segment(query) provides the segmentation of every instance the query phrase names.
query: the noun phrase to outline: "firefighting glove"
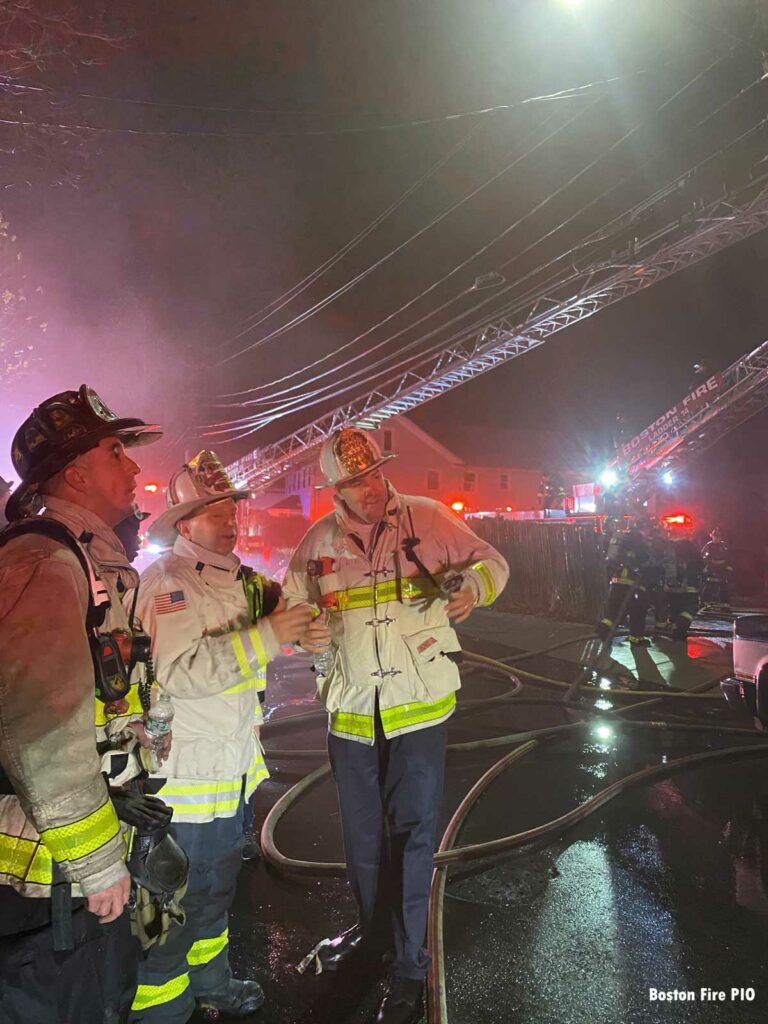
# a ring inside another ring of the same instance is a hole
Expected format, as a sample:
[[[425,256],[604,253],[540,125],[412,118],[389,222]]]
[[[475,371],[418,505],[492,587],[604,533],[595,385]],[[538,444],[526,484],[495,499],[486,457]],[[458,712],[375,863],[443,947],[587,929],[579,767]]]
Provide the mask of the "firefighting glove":
[[[169,824],[172,816],[172,809],[157,797],[130,792],[111,790],[110,796],[118,818],[125,823],[135,827],[143,832],[152,832],[165,827]]]

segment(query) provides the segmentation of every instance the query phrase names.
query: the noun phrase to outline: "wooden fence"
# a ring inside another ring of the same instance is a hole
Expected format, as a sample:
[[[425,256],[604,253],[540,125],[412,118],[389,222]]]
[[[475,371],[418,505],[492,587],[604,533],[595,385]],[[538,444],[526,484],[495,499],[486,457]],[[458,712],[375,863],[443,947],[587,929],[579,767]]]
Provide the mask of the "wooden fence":
[[[604,552],[604,537],[596,532],[593,526],[547,521],[510,521],[499,518],[469,521],[473,530],[499,550],[510,565],[510,581],[495,605],[498,609],[546,616],[561,620],[594,623],[599,619],[606,592]]]

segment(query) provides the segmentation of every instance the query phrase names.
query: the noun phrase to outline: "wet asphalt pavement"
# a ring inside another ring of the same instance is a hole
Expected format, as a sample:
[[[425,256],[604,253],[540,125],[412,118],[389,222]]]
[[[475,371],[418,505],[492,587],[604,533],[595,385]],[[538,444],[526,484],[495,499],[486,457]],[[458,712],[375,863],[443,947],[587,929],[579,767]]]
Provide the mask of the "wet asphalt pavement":
[[[768,797],[767,747],[763,754],[686,768],[629,789],[567,832],[493,860],[450,867],[443,910],[448,1020],[455,1024],[508,1024],[511,1020],[552,1024],[703,1021],[707,1024],[765,1020],[768,1013]],[[261,863],[243,865],[231,921],[232,964],[238,976],[258,977],[267,992],[267,1006],[251,1019],[266,1024],[362,1024],[372,1019],[383,982],[359,973],[351,977],[298,975],[294,966],[323,936],[332,936],[355,922],[355,909],[343,879],[319,876],[284,877]],[[758,736],[722,736],[712,732],[640,731],[607,719],[543,744],[500,776],[473,809],[459,838],[461,846],[518,832],[552,820],[614,782],[643,767],[702,751],[761,742]],[[319,861],[343,860],[333,782],[326,778],[291,809],[277,828],[277,846],[288,856]],[[570,720],[559,707],[523,704],[526,698],[557,698],[558,691],[526,682],[520,697],[457,713],[451,723],[449,741],[474,740]],[[294,656],[275,664],[267,696],[275,719],[311,710],[314,682],[306,658]],[[468,789],[509,747],[449,754],[442,827]],[[322,761],[272,761],[273,777],[256,792],[256,825],[285,790]],[[291,729],[264,729],[265,745],[288,749],[324,747],[325,717],[320,715]],[[701,640],[692,651],[719,677],[731,669],[728,647]],[[463,696],[490,697],[506,690],[505,680],[471,672],[464,683]],[[573,663],[542,655],[523,664],[527,669],[571,681],[576,673]],[[695,718],[731,726],[749,726],[720,702],[697,704]],[[514,652],[491,640],[466,637],[466,647],[495,656]],[[610,692],[592,690],[584,703],[610,702]],[[679,993],[675,1000],[653,1000],[651,991]],[[662,718],[657,706],[645,717]],[[675,706],[675,714],[695,714]]]

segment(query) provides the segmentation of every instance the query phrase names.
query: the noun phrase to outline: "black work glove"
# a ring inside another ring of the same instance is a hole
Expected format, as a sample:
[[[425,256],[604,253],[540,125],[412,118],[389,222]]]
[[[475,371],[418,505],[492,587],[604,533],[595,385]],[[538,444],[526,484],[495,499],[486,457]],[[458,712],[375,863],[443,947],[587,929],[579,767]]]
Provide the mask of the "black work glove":
[[[110,796],[116,811],[117,816],[120,820],[145,832],[151,832],[165,827],[170,823],[172,815],[172,809],[156,796],[147,796],[139,793],[110,790]]]
[[[282,587],[277,581],[269,580],[264,588],[263,605],[261,615],[263,617],[269,616],[276,608],[282,595]]]

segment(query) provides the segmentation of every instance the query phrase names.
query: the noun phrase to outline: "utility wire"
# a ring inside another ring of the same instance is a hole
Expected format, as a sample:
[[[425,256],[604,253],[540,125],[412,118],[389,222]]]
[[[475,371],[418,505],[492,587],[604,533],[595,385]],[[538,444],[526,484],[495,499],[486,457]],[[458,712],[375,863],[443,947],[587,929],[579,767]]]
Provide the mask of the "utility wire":
[[[336,264],[377,228],[415,192],[448,163],[451,159],[465,148],[480,128],[482,123],[477,123],[455,144],[446,155],[433,164],[429,169],[366,227],[328,259],[297,284],[249,318],[258,317],[255,321],[225,342],[226,346],[246,335],[287,305]],[[417,236],[411,238],[317,304],[246,348],[223,359],[218,365],[222,365],[286,332],[299,323],[307,319],[345,293]]]
[[[421,295],[416,297],[363,332],[341,346],[329,355],[320,358],[302,369],[264,385],[260,385],[241,391],[224,395],[223,397],[236,398],[247,395],[257,393],[293,377],[302,374],[355,345],[392,319],[419,299]],[[528,148],[498,174],[503,174],[524,160],[569,127],[582,116],[589,112],[600,100],[594,100],[588,106],[569,118],[565,122],[536,143]],[[336,373],[340,369],[375,350],[390,339],[386,339],[373,348],[336,368],[332,369],[327,373]],[[443,212],[440,217],[446,216],[448,212],[490,183],[490,179],[448,210]],[[243,401],[229,404],[238,406],[247,405],[252,403]],[[452,273],[462,268],[469,261],[465,261],[456,267]],[[552,118],[547,118],[543,124],[547,123]],[[543,126],[537,126],[536,132]]]
[[[219,365],[231,361],[267,343],[271,340],[282,335],[294,327],[299,325],[343,295],[431,229],[513,168],[544,143],[540,142],[522,154],[517,156],[498,172],[443,210],[426,224],[332,293],[279,328],[274,330],[254,343],[227,357]],[[539,127],[543,127],[552,120],[552,115]],[[248,332],[252,328],[247,328],[240,336]],[[468,135],[463,145],[470,140]]]
[[[417,346],[427,338],[443,331],[451,324],[499,297],[497,292],[492,296],[445,324],[441,325],[391,356],[381,360],[348,377],[348,381],[364,374],[369,382],[387,373],[391,374],[399,370],[404,370],[408,364],[422,364],[436,351],[460,339],[465,340],[470,337],[487,322],[487,315],[470,327],[465,327],[450,339],[438,343],[427,350],[416,353],[404,360],[401,357],[405,351]],[[252,429],[231,439],[236,440],[248,435],[279,418],[290,413],[325,401],[325,396],[312,401],[307,401],[329,389],[324,388],[308,394],[304,392],[301,397],[270,413],[265,413],[257,419],[250,417],[237,421],[231,421],[232,425],[222,430],[212,431],[212,433],[221,434],[242,430],[243,425],[249,425]],[[622,221],[639,209],[647,208],[649,200],[645,199],[633,208],[621,214],[576,245],[569,253],[557,257],[548,264],[529,273],[526,277],[537,275],[549,266],[576,252],[595,241],[610,241],[610,236],[606,233],[617,224],[620,230]],[[657,195],[661,195],[675,187],[676,183],[698,170],[721,153],[722,148],[700,162],[692,169],[677,177],[673,183],[664,189],[657,190]],[[532,295],[516,297],[513,304],[495,316],[507,315],[523,304],[529,305],[532,298],[541,293],[541,283],[537,289],[532,290]],[[730,142],[729,147],[736,144],[766,125],[765,119]],[[605,196],[606,192],[596,200],[593,200],[580,210],[558,226],[551,234],[558,230],[581,212]],[[384,367],[391,358],[398,358],[400,362],[374,373],[380,367]],[[349,385],[343,389],[333,388],[335,394],[340,394],[354,389],[355,385]],[[561,278],[546,283],[547,289],[554,284],[566,284]],[[525,278],[508,287],[505,291],[518,287]],[[574,270],[570,277],[580,277],[582,272]],[[529,248],[539,244],[535,242]]]
[[[438,343],[429,350],[419,352],[401,361],[393,366],[383,368],[378,372],[373,372],[374,367],[368,368],[366,375],[368,383],[388,375],[385,380],[370,386],[369,390],[375,393],[378,388],[382,388],[400,378],[406,371],[415,373],[418,367],[428,362],[438,350],[443,349],[454,343],[469,340],[487,321],[487,316],[470,327],[460,330],[449,339]],[[304,401],[287,413],[266,415],[259,420],[248,423],[249,429],[230,427],[224,430],[212,430],[206,436],[222,435],[240,429],[239,433],[232,437],[220,440],[216,444],[227,444],[250,436],[284,415],[327,402],[328,395],[312,401]],[[351,385],[335,390],[335,394],[342,394],[356,389],[358,385]],[[511,313],[514,307],[509,307],[494,314],[496,318]],[[578,278],[580,274],[575,272],[571,277]],[[384,364],[387,360],[383,359],[376,366]],[[359,372],[353,376],[360,376]]]
[[[421,293],[385,319],[354,339],[344,347],[348,347],[349,344],[353,344],[370,333],[383,323],[397,315],[409,306],[431,291],[469,263],[472,260],[484,252],[499,240],[511,232],[530,216],[535,213],[566,189],[585,174],[589,172],[596,164],[615,150],[620,145],[633,135],[649,121],[656,116],[685,91],[698,81],[724,58],[719,58],[708,66],[691,79],[666,100],[650,115],[642,120],[633,128],[622,136],[619,140],[615,142],[605,151],[575,175],[570,178],[566,183],[557,190],[548,196],[533,208],[498,235],[490,242],[477,251],[447,274],[434,283]],[[417,324],[411,324],[393,336],[391,336],[367,352],[363,354],[366,358],[371,352],[392,340],[401,334],[406,330],[412,329]],[[348,361],[340,367],[337,367],[319,376],[325,376],[336,373],[361,357],[361,355]],[[253,421],[248,417],[234,421],[229,421],[232,427],[241,426],[244,422]],[[305,387],[314,381],[310,380],[300,385],[295,385],[291,390],[296,390],[299,386]],[[304,406],[304,401],[308,396],[303,394],[300,398],[291,401],[295,402],[299,401]],[[282,408],[287,412],[294,411],[290,405],[284,405]],[[446,303],[438,310],[432,311],[427,317],[431,316],[445,307]],[[334,389],[336,385],[330,384],[326,386],[326,390]],[[223,426],[226,424],[213,424],[210,426]],[[462,296],[458,296],[448,302],[454,301]],[[269,423],[275,418],[270,416]],[[257,390],[262,390],[266,386],[262,386]],[[556,230],[558,230],[564,225],[560,225]],[[239,393],[246,394],[251,391]],[[252,404],[247,402],[239,404]],[[575,117],[582,116],[578,113]],[[532,248],[534,246],[529,246],[528,249]],[[460,294],[466,294],[466,291]],[[315,380],[320,379],[317,376]],[[315,363],[323,361],[319,360]]]
[[[679,63],[679,59],[673,59],[657,65],[641,68],[627,74],[605,78],[554,92],[528,97],[509,103],[494,104],[481,108],[413,119],[399,119],[374,124],[323,129],[275,130],[252,132],[223,132],[171,130],[149,130],[82,125],[74,125],[6,120],[1,123],[69,130],[79,130],[146,135],[190,135],[208,137],[275,136],[341,134],[360,133],[426,126],[459,119],[480,117],[515,110],[531,104],[579,98],[595,90],[648,75],[653,76],[665,68]],[[90,93],[70,92],[42,85],[34,85],[16,81],[7,75],[0,75],[0,86],[15,92],[22,91],[73,98],[135,105],[159,109],[174,109],[213,113],[265,114],[285,116],[348,117],[349,113],[293,110],[273,110],[258,108],[196,105]],[[378,117],[382,115],[369,113],[361,116]]]

